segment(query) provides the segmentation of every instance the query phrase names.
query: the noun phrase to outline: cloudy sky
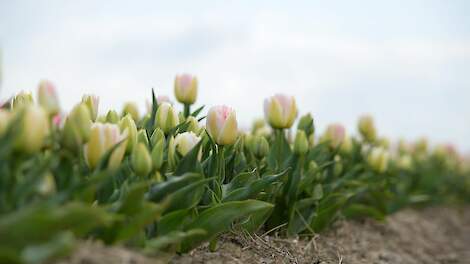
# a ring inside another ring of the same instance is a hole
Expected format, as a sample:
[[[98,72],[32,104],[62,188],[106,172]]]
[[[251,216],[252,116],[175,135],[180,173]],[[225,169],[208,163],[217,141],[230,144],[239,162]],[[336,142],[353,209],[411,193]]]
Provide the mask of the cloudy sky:
[[[172,96],[172,85],[175,74],[185,72],[197,74],[200,84],[199,104],[226,104],[235,108],[241,125],[247,127],[253,118],[262,116],[262,101],[267,96],[280,92],[295,95],[301,112],[312,112],[320,131],[330,122],[342,122],[352,131],[360,114],[369,112],[373,115],[382,134],[393,138],[404,137],[411,139],[426,135],[436,142],[453,142],[463,150],[470,150],[470,1],[373,1],[108,1],[0,1],[0,46],[2,50],[3,77],[0,98],[4,99],[21,90],[34,90],[41,79],[47,78],[57,85],[64,108],[69,110],[85,92],[100,95],[102,113],[111,107],[120,109],[123,103],[130,100],[138,102],[142,110],[153,86],[158,94]]]

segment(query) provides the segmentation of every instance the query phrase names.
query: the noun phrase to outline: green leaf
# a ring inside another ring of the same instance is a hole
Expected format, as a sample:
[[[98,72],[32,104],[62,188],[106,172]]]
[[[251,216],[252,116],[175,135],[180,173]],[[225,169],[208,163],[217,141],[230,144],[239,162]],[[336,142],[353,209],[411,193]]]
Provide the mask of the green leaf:
[[[191,183],[184,187],[174,192],[167,197],[168,201],[167,207],[164,212],[166,213],[177,210],[184,209],[193,208],[198,204],[202,197],[206,188],[206,184],[213,180],[210,178],[204,179]]]
[[[273,205],[262,201],[254,200],[247,200],[243,201],[236,201],[219,204],[202,212],[194,221],[186,226],[184,230],[202,229],[208,232],[204,235],[201,235],[182,241],[181,250],[182,252],[186,252],[191,249],[197,246],[203,242],[212,239],[218,235],[229,230],[236,220],[239,220],[247,217],[257,212],[264,211],[272,209]]]
[[[355,218],[370,217],[375,219],[381,221],[385,219],[385,215],[374,207],[362,204],[355,203],[350,205],[343,210],[343,213],[346,217],[351,218]]]
[[[204,236],[207,234],[205,230],[201,229],[193,229],[185,232],[181,231],[174,231],[169,233],[147,241],[144,249],[144,253],[153,254],[157,251],[167,248],[172,245],[176,248],[182,241],[189,240],[202,236]],[[169,251],[171,250],[166,250]]]
[[[305,230],[310,228],[309,224],[314,216],[315,210],[315,204],[319,200],[315,198],[307,198],[298,201],[294,204],[292,212],[289,220],[287,232],[288,235],[291,236],[295,235]]]
[[[157,232],[159,236],[168,234],[170,232],[182,230],[184,226],[190,219],[191,215],[191,211],[188,209],[184,209],[182,210],[174,211],[169,213],[165,215],[160,218],[157,224]]]
[[[190,114],[192,115],[190,116],[196,117],[198,116],[200,112],[204,109],[205,105],[202,106],[198,108]]]
[[[200,174],[196,173],[185,173],[184,175],[176,177],[171,177],[166,181],[153,185],[149,191],[146,195],[147,200],[155,202],[160,202],[171,194],[190,184],[201,180],[204,177]]]
[[[256,195],[264,189],[268,187],[272,184],[279,181],[286,173],[289,170],[287,169],[282,172],[274,175],[265,176],[241,187],[231,191],[228,193],[226,195],[223,199],[224,202],[231,201],[243,200],[251,198],[255,198]]]

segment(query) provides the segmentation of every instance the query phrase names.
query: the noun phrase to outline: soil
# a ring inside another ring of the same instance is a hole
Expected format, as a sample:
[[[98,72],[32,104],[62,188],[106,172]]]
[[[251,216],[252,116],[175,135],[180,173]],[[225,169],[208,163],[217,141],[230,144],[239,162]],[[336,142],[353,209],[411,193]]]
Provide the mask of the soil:
[[[327,232],[307,238],[286,239],[278,237],[274,234],[266,235],[231,234],[223,236],[218,244],[219,249],[215,252],[208,251],[208,245],[204,245],[187,254],[176,256],[162,256],[158,258],[150,258],[123,248],[115,247],[105,247],[95,242],[89,242],[83,243],[70,258],[61,261],[60,263],[95,264],[100,263],[120,263],[124,264],[165,263],[185,264],[194,263],[311,263],[319,264],[339,263],[350,264],[366,263],[381,264],[402,263],[406,264],[425,263],[442,263],[451,264],[470,263],[470,207],[460,208],[444,208],[440,207],[418,210],[406,209],[388,217],[384,223],[369,219],[353,221],[339,221]]]

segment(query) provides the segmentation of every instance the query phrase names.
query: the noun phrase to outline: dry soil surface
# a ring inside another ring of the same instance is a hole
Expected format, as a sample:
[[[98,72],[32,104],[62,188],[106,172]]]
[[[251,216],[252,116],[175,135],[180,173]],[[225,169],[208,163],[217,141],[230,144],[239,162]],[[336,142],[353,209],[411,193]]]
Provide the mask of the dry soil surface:
[[[187,264],[192,263],[312,263],[318,264],[335,263],[374,263],[379,264],[402,263],[406,264],[425,263],[446,263],[451,264],[470,263],[470,207],[464,208],[430,208],[419,210],[406,209],[387,218],[386,222],[379,222],[369,219],[358,221],[339,221],[327,232],[308,238],[286,239],[277,237],[273,235],[225,235],[219,243],[219,249],[215,252],[209,252],[207,245],[202,246],[189,253],[178,256],[163,256],[159,258],[152,258],[118,247],[105,247],[97,243],[91,242],[83,243],[70,258],[61,261],[60,263],[95,264],[118,263],[126,264],[163,263]]]

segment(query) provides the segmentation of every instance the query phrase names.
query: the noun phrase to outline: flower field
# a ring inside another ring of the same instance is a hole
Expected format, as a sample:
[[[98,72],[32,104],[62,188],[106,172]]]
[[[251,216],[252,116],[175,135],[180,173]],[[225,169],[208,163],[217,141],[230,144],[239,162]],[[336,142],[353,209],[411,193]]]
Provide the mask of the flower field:
[[[230,231],[276,233],[286,237],[307,236],[323,231],[339,218],[372,218],[380,220],[405,207],[441,204],[464,204],[470,202],[470,161],[449,144],[431,145],[425,140],[391,142],[377,131],[372,117],[366,114],[358,119],[357,131],[348,131],[340,124],[330,124],[325,131],[317,131],[312,114],[299,112],[294,97],[278,93],[260,102],[260,113],[264,106],[264,119],[256,120],[249,132],[238,129],[236,110],[224,105],[207,107],[198,104],[198,83],[196,77],[185,74],[176,76],[174,87],[176,101],[182,105],[181,109],[166,96],[158,96],[152,91],[147,111],[141,114],[134,103],[126,103],[121,111],[110,110],[99,116],[99,97],[87,94],[67,114],[62,111],[55,86],[47,80],[39,84],[36,99],[28,92],[19,93],[1,105],[0,114],[0,263],[46,263],[71,253],[78,242],[84,239],[98,240],[108,245],[119,244],[152,255],[187,252],[208,241],[210,250],[217,250],[218,237]]]

